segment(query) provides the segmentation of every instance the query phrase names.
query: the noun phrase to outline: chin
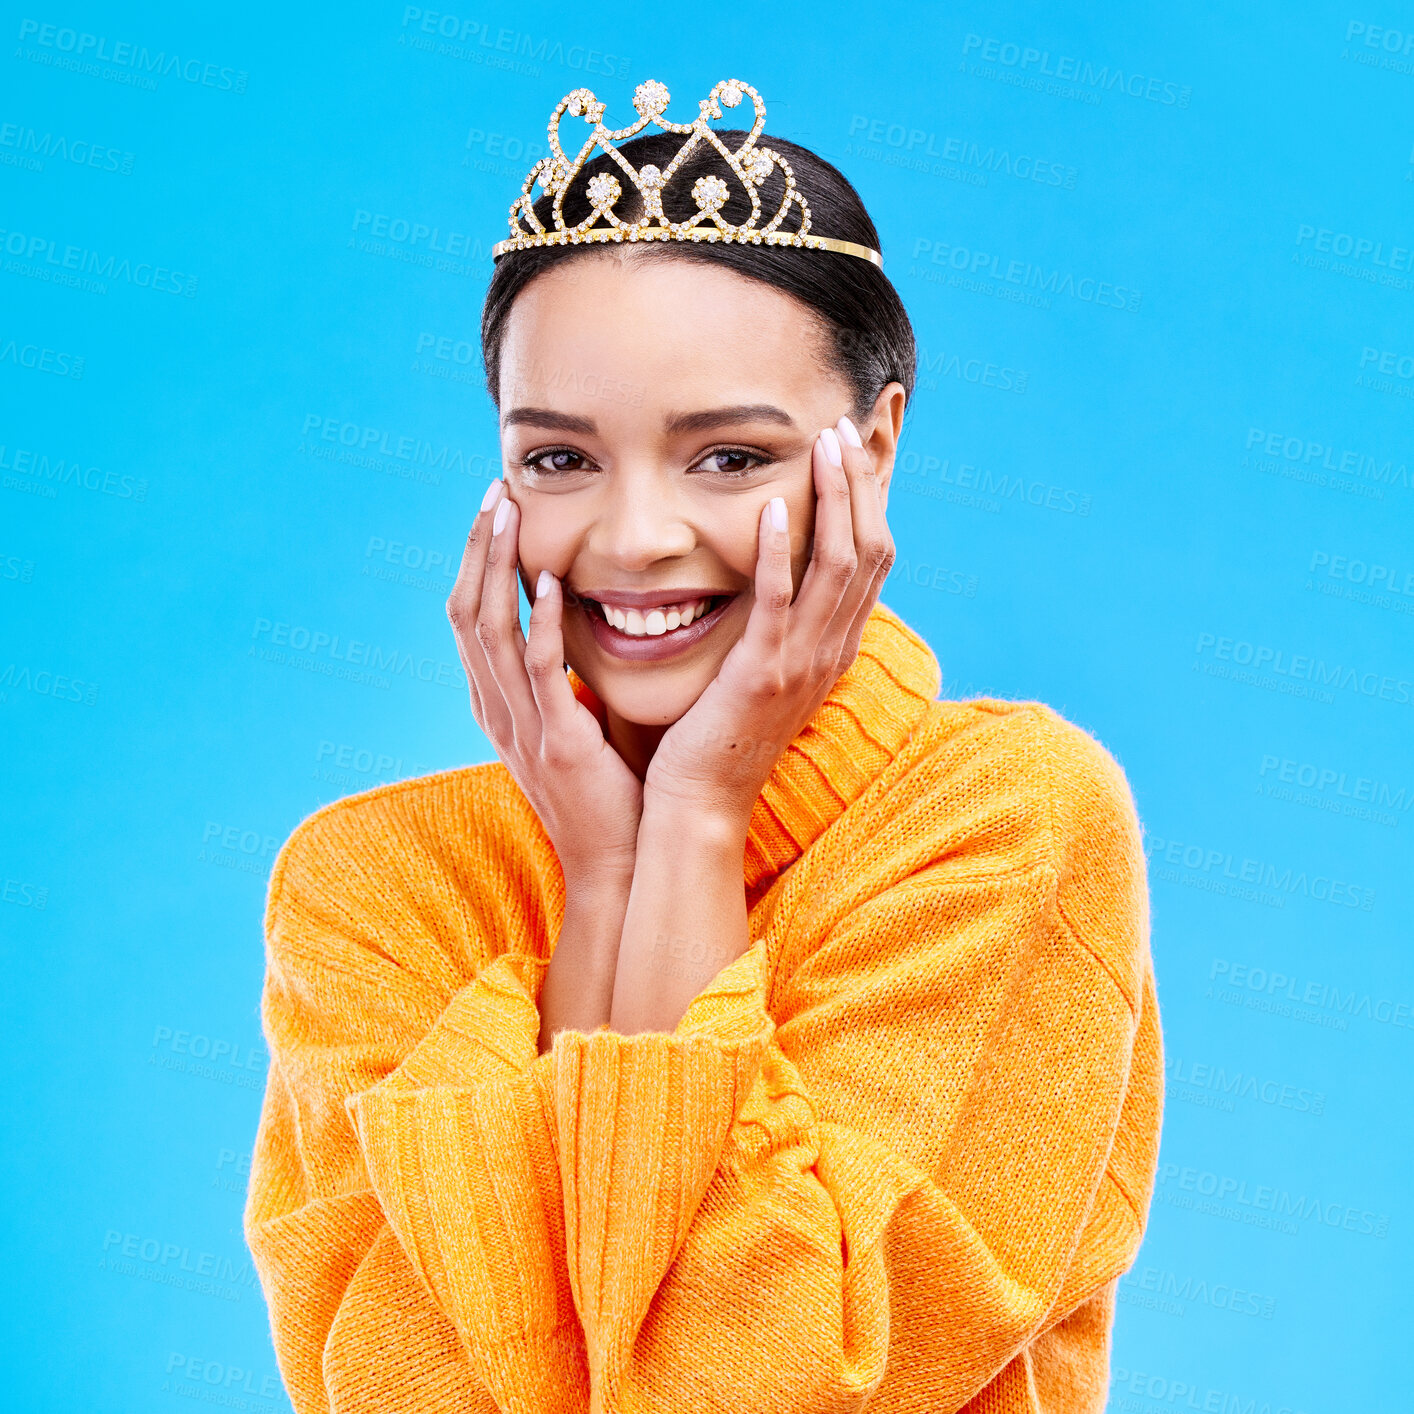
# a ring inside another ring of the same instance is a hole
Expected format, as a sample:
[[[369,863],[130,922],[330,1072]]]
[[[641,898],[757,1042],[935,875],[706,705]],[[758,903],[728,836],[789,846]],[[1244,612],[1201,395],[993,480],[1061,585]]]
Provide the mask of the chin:
[[[698,699],[710,680],[705,676],[699,681],[682,681],[681,675],[664,673],[662,677],[670,680],[656,683],[646,680],[648,675],[642,675],[645,680],[637,683],[626,683],[621,680],[606,684],[603,692],[596,691],[607,708],[624,721],[647,727],[664,727],[672,725],[688,712]]]

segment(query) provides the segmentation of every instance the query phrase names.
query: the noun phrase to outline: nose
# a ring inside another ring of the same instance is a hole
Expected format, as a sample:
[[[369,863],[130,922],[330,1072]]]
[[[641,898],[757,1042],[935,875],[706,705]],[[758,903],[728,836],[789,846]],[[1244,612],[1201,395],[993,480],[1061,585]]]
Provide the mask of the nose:
[[[652,465],[634,468],[620,467],[615,475],[606,477],[588,539],[591,552],[602,561],[632,572],[651,568],[657,561],[689,554],[698,538],[687,499],[676,492],[671,478]]]

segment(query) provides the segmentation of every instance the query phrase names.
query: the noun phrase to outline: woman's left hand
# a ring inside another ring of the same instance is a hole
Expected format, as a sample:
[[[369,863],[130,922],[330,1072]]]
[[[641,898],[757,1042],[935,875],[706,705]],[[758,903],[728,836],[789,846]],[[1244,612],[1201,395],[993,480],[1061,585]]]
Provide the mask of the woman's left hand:
[[[847,417],[818,435],[811,456],[817,498],[812,555],[794,603],[790,535],[784,499],[777,497],[761,509],[753,603],[746,627],[699,699],[662,737],[644,778],[644,811],[686,809],[738,825],[744,837],[755,802],[780,755],[819,708],[840,676],[854,662],[864,628],[896,555],[872,461]]]

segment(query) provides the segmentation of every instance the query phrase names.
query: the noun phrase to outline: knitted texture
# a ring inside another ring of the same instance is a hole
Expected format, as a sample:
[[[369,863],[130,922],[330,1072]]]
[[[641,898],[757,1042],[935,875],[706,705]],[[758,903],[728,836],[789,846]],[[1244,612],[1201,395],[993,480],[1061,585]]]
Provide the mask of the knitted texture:
[[[672,1034],[563,1031],[538,1055],[539,991],[565,911],[564,875],[536,814],[500,761],[368,790],[315,811],[285,842],[269,882],[263,1022],[271,1059],[245,1211],[245,1232],[265,1292],[278,1362],[296,1413],[799,1414],[1099,1413],[1105,1406],[1117,1280],[1135,1261],[1152,1197],[1162,1114],[1162,1052],[1139,821],[1121,767],[1093,738],[1040,703],[938,700],[940,666],[926,643],[884,604],[875,605],[855,661],[776,765],[753,810],[743,872],[753,943],[696,997]]]

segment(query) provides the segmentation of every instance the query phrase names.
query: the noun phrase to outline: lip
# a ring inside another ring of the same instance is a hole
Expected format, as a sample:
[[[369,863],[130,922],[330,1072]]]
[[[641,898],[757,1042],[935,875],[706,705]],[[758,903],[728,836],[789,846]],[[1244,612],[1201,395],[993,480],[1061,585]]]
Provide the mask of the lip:
[[[572,591],[575,597],[611,603],[614,607],[645,609],[736,593],[719,587],[690,587],[668,588],[652,591],[622,591],[609,588]]]
[[[659,636],[632,637],[621,633],[605,620],[601,613],[581,603],[578,608],[589,619],[596,642],[608,655],[627,661],[657,661],[677,656],[698,644],[712,631],[739,597],[733,594],[712,610],[683,629],[670,630]],[[654,603],[674,603],[678,599],[664,599],[654,596]],[[710,597],[702,594],[689,595],[684,598]]]

